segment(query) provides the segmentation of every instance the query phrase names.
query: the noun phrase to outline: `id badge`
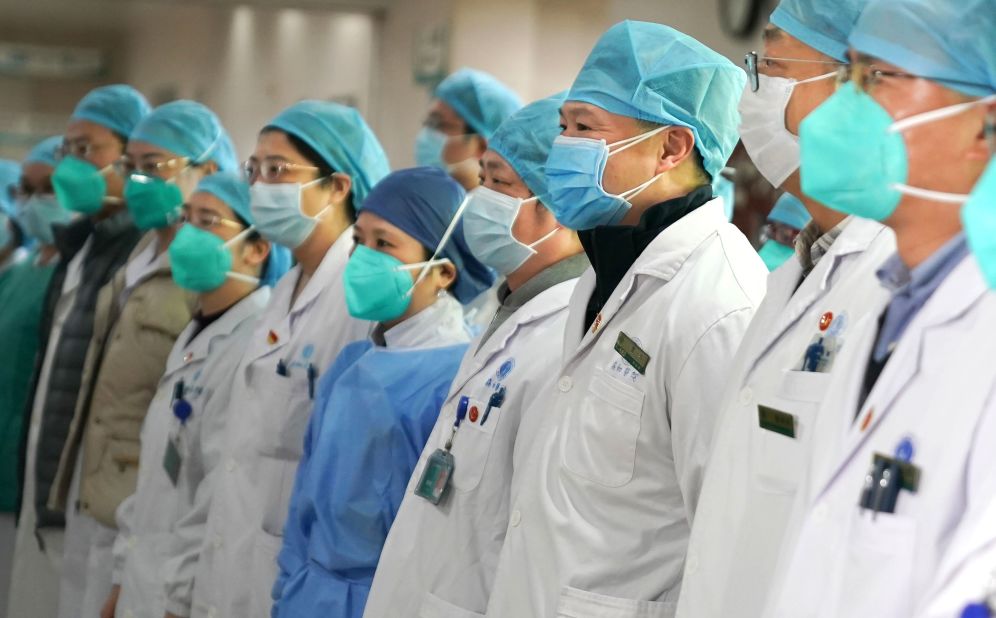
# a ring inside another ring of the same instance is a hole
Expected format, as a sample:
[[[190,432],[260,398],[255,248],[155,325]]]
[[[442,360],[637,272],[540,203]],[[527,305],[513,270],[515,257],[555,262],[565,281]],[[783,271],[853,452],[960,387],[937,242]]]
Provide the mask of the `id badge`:
[[[429,457],[422,475],[415,489],[415,494],[434,504],[438,505],[444,496],[447,489],[455,467],[455,459],[451,453],[442,449],[438,449]]]
[[[167,445],[164,456],[163,463],[163,467],[174,488],[177,484],[182,462],[182,457],[178,442],[179,439],[171,436],[167,441]]]

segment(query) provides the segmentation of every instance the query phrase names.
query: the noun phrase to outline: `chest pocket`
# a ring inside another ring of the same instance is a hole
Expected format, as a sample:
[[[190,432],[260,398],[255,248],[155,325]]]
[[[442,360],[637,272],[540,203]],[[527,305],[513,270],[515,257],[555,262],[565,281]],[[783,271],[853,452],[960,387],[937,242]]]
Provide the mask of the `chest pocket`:
[[[830,374],[798,371],[784,371],[777,393],[777,402],[759,402],[793,415],[796,426],[794,438],[759,426],[757,406],[751,412],[751,459],[754,478],[762,489],[777,493],[791,494],[796,491],[806,456],[810,449],[812,433],[817,410],[824,397],[830,378]]]
[[[637,441],[640,432],[644,393],[607,376],[602,369],[598,368],[583,398],[570,408],[566,421],[566,430],[563,437],[563,464],[568,471],[595,483],[609,487],[620,487],[628,483],[633,477],[635,465]]]
[[[303,452],[303,440],[312,409],[312,401],[309,395],[309,384],[306,377],[293,374],[285,377],[276,376],[265,384],[263,391],[255,394],[264,399],[260,408],[262,412],[258,453],[265,457],[296,461],[300,459]]]
[[[844,552],[845,566],[841,569],[842,577],[840,591],[836,596],[841,604],[834,615],[845,616],[870,616],[899,618],[912,615],[913,566],[915,562],[916,534],[916,523],[910,516],[880,513],[873,519],[870,513],[863,513],[856,509],[852,515],[851,530]]]
[[[656,601],[634,600],[612,597],[569,587],[565,587],[561,590],[556,616],[559,618],[672,618],[676,611],[676,601]]]
[[[470,492],[477,488],[483,476],[501,414],[500,410],[493,411],[486,422],[492,431],[486,431],[478,425],[483,421],[483,415],[487,407],[487,402],[471,398],[470,407],[478,409],[481,416],[474,422],[469,422],[469,417],[462,423],[453,442],[452,451],[455,461],[455,467],[452,480],[453,488],[460,492]],[[449,437],[449,429],[444,435]]]

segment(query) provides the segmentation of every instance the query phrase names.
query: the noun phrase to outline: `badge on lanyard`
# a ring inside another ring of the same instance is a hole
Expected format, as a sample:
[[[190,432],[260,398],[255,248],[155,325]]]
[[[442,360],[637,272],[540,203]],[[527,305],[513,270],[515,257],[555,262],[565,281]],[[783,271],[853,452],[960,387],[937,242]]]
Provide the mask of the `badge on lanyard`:
[[[163,461],[163,467],[173,486],[177,485],[182,462],[182,450],[181,433],[193,411],[190,403],[185,397],[185,385],[182,379],[176,383],[173,394],[172,411],[174,416],[179,422],[179,427],[176,431],[172,431],[168,438]]]
[[[415,489],[415,494],[427,500],[437,506],[442,500],[448,488],[455,466],[455,460],[451,452],[453,440],[461,423],[467,414],[470,401],[468,396],[461,396],[457,408],[456,418],[449,438],[442,449],[438,449],[431,455],[427,461],[421,477]]]

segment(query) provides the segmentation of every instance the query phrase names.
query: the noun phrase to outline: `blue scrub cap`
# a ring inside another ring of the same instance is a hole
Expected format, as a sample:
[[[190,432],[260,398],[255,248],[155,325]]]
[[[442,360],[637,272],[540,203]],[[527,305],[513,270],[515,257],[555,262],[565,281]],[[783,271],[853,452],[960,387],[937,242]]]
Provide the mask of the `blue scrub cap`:
[[[545,165],[554,139],[560,134],[559,111],[566,97],[566,91],[544,99],[531,103],[509,117],[498,129],[489,141],[488,148],[502,157],[513,168],[533,194],[544,204],[549,204],[548,188],[545,173]]]
[[[199,164],[211,161],[216,163],[220,171],[233,172],[239,168],[234,146],[228,134],[215,113],[201,103],[188,100],[179,100],[162,105],[156,108],[137,125],[130,137],[130,141],[139,141],[148,143],[189,159],[193,163]]]
[[[443,171],[430,167],[419,167],[393,172],[376,185],[364,203],[362,211],[377,215],[416,239],[431,252],[435,250],[445,233],[466,195],[462,187]],[[456,268],[458,275],[452,292],[461,303],[466,304],[490,287],[496,278],[494,272],[478,260],[470,250],[464,236],[461,220],[439,254],[439,258],[448,258]]]
[[[858,51],[895,65],[912,74],[939,81],[944,85],[970,96],[986,96],[996,92],[996,0],[874,0],[864,12],[849,39],[851,47]]]
[[[349,175],[352,181],[353,206],[358,210],[374,185],[390,172],[389,164],[380,142],[357,110],[336,103],[306,99],[284,110],[267,125],[293,135],[303,141],[317,153],[336,171]]]
[[[714,197],[718,197],[723,199],[724,214],[726,215],[728,221],[732,221],[734,213],[736,190],[735,183],[721,174],[718,174],[714,179],[712,185],[713,193]]]
[[[0,159],[0,211],[2,214],[13,215],[13,204],[10,193],[10,188],[17,185],[20,181],[21,171],[21,166],[18,162],[11,160]]]
[[[38,163],[50,166],[54,168],[57,164],[57,155],[62,144],[63,140],[63,136],[53,136],[43,140],[33,147],[29,152],[23,163],[25,164],[34,163]]]
[[[568,94],[567,100],[588,103],[613,113],[665,125],[686,127],[692,130],[697,148],[703,159],[705,170],[714,178],[725,165],[739,139],[739,115],[737,107],[746,82],[746,74],[729,60],[689,36],[664,25],[637,21],[624,21],[613,26],[603,34],[589,55]]]
[[[490,74],[476,70],[465,68],[457,71],[442,81],[435,90],[435,96],[450,106],[476,133],[489,140],[501,124],[516,111],[522,107],[522,103],[518,95]]]
[[[802,230],[807,225],[812,218],[801,201],[795,195],[788,193],[783,193],[775,203],[766,220],[784,224],[798,230]]]
[[[249,203],[250,199],[249,186],[241,175],[227,172],[221,172],[203,177],[197,186],[195,192],[207,193],[219,199],[235,212],[244,222],[250,225],[254,223]],[[264,266],[261,281],[262,285],[273,286],[289,269],[291,265],[291,254],[288,249],[275,243],[270,243],[270,253]]]
[[[781,0],[769,19],[771,23],[808,46],[826,55],[841,61],[847,61],[848,37],[862,12],[868,4],[868,0]]]
[[[83,97],[74,110],[71,119],[89,121],[100,125],[127,139],[138,124],[152,110],[142,94],[128,85],[119,84],[96,88]]]

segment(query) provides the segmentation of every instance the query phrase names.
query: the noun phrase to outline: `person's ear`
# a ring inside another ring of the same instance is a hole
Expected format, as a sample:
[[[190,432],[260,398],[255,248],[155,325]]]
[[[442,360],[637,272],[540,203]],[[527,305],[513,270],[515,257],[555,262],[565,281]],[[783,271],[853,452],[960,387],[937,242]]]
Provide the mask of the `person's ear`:
[[[251,241],[247,241],[243,244],[242,255],[242,259],[244,263],[255,271],[261,271],[263,265],[269,256],[271,249],[271,244],[261,237]]]
[[[330,180],[327,184],[327,189],[330,190],[330,203],[337,204],[345,202],[349,195],[352,188],[352,181],[350,176],[346,174],[337,172],[333,174]]]
[[[674,126],[662,131],[658,154],[657,174],[664,173],[675,168],[691,156],[695,147],[695,139],[691,129],[686,127]]]
[[[474,147],[475,158],[480,159],[488,148],[488,140],[480,135],[476,134],[473,135]]]
[[[995,155],[994,148],[996,148],[996,102],[983,110],[982,123],[979,133],[970,148],[967,156],[970,160],[987,162]]]
[[[455,266],[450,261],[436,266],[436,276],[437,286],[439,290],[447,290],[451,288],[455,282],[457,277],[457,271]]]

